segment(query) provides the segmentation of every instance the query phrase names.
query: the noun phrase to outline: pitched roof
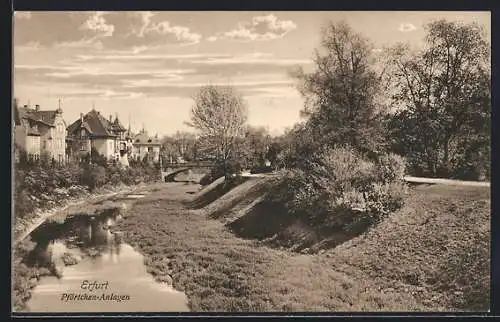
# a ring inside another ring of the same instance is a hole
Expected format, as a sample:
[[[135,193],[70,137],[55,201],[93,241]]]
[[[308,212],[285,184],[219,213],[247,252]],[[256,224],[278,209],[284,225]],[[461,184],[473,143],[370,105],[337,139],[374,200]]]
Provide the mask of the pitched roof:
[[[159,139],[156,137],[150,137],[146,131],[141,131],[133,137],[133,142],[134,144],[159,145],[161,144]]]
[[[112,128],[116,130],[117,131],[125,132],[126,131],[125,127],[121,124],[118,118],[116,116],[115,120],[112,125]]]
[[[111,122],[100,114],[101,113],[93,109],[83,117],[83,123],[81,118],[72,123],[67,129],[70,134],[74,134],[75,131],[80,128],[83,127],[88,131],[91,136],[98,137],[115,137],[117,133],[115,132],[126,131],[117,118],[116,117],[115,122]]]
[[[53,127],[55,126],[54,122],[57,114],[63,112],[60,110],[56,110],[44,111],[36,110],[26,107],[17,107],[15,115],[20,119],[22,118],[26,118],[36,122],[42,123],[49,126]]]

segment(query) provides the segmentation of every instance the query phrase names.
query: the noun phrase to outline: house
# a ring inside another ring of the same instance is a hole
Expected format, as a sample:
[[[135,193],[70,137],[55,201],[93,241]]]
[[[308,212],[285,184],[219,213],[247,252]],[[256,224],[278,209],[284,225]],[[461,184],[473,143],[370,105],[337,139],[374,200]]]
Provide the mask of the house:
[[[143,160],[147,156],[152,162],[156,163],[160,161],[160,155],[161,143],[156,134],[153,138],[149,136],[146,130],[142,129],[138,134],[131,136],[133,145],[131,153],[131,157],[136,160]]]
[[[74,122],[67,128],[68,136],[67,140],[68,144],[68,156],[73,159],[78,159],[88,154],[94,148],[109,161],[114,160],[128,163],[128,153],[131,149],[130,144],[127,144],[126,130],[120,122],[117,115],[115,119],[111,116],[107,119],[98,111],[93,109],[85,115],[81,114],[79,119]]]
[[[40,110],[40,105],[35,105],[34,109],[26,105],[20,107],[15,104],[14,109],[14,140],[16,148],[26,151],[29,157],[35,159],[39,159],[42,153],[46,153],[50,158],[60,163],[64,163],[66,159],[65,157],[66,145],[66,124],[63,118],[63,112],[61,108],[54,110]]]

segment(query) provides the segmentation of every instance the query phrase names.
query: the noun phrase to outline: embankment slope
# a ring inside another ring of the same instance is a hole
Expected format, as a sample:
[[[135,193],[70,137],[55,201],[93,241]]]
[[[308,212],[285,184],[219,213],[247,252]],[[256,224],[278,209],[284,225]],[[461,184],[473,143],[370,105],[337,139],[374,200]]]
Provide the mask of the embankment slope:
[[[296,225],[279,209],[259,209],[262,205],[261,200],[272,183],[254,177],[241,183],[195,211],[188,211],[175,200],[192,200],[189,195],[170,185],[137,203],[121,226],[127,234],[127,240],[147,256],[147,265],[159,281],[167,275],[172,275],[175,287],[186,292],[190,300],[191,310],[198,311],[428,311],[485,310],[489,307],[489,282],[490,190],[483,187],[421,186],[411,189],[405,206],[368,231],[334,248],[321,250],[314,254],[299,254],[286,247],[280,249],[263,244],[278,232],[294,227],[297,236],[304,232],[309,233],[310,227]],[[239,222],[242,229],[267,232],[251,238],[231,229],[231,223]],[[194,195],[197,200],[207,192],[206,188]],[[244,219],[258,211],[262,212],[257,218]],[[222,184],[222,180],[211,187]]]

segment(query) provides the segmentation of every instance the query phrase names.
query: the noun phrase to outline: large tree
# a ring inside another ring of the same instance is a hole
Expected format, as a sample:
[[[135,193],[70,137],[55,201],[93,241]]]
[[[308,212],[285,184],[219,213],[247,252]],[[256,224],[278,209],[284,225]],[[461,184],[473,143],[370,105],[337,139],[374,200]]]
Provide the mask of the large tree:
[[[245,162],[246,166],[261,166],[264,164],[267,150],[271,141],[271,137],[268,130],[264,127],[260,127],[248,126],[245,132],[245,136],[242,139],[242,144],[240,145],[241,155]]]
[[[357,33],[348,25],[344,21],[339,23],[330,23],[322,29],[321,47],[315,51],[315,70],[309,74],[299,70],[296,75],[300,81],[299,89],[307,102],[303,114],[308,116],[307,126],[311,129],[314,138],[313,142],[319,147],[339,145],[349,145],[364,153],[374,152],[380,149],[383,138],[379,120],[380,106],[377,101],[380,90],[380,76],[374,67],[373,47],[368,40]]]
[[[202,152],[212,154],[220,161],[226,161],[234,157],[237,150],[237,144],[239,140],[245,134],[248,111],[242,96],[231,86],[224,86],[208,85],[201,88],[198,93],[194,96],[194,104],[191,111],[191,122],[188,124],[198,130],[200,135],[199,145],[204,151]]]
[[[488,158],[489,150],[491,94],[490,81],[490,48],[480,27],[475,24],[464,24],[440,20],[429,23],[426,27],[425,47],[419,51],[413,51],[407,46],[399,44],[388,51],[388,64],[392,69],[391,77],[395,92],[393,99],[395,105],[401,108],[392,121],[398,152],[408,155],[418,173],[431,176],[458,175],[473,163],[481,162],[478,158]],[[481,161],[488,164],[488,160]]]

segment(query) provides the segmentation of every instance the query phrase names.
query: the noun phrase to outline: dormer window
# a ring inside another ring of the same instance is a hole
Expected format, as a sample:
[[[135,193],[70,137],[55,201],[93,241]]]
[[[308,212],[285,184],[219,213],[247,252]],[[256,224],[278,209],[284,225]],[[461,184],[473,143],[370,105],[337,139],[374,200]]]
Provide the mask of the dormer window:
[[[147,142],[150,143],[153,141],[150,139],[149,138]]]
[[[82,139],[85,138],[85,131],[83,128],[80,132],[81,135],[80,136]]]

